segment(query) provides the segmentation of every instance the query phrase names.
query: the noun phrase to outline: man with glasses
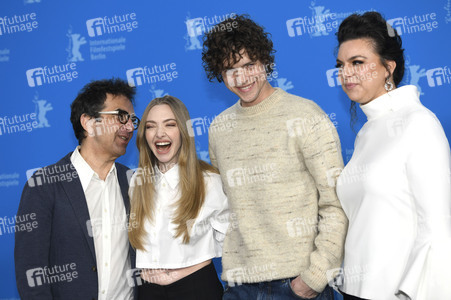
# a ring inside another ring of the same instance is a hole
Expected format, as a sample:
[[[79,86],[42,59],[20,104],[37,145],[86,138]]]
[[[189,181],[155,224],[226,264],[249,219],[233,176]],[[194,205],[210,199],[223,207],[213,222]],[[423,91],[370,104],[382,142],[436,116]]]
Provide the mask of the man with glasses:
[[[21,299],[133,299],[133,289],[126,278],[133,266],[134,254],[128,242],[128,222],[129,206],[127,172],[128,168],[114,161],[125,153],[127,146],[140,120],[135,116],[132,102],[136,91],[124,81],[119,79],[92,81],[83,88],[71,105],[71,120],[75,135],[79,142],[79,146],[55,164],[38,170],[29,180],[23,190],[17,216],[32,216],[38,226],[30,231],[17,231],[15,238],[15,260],[16,280]]]

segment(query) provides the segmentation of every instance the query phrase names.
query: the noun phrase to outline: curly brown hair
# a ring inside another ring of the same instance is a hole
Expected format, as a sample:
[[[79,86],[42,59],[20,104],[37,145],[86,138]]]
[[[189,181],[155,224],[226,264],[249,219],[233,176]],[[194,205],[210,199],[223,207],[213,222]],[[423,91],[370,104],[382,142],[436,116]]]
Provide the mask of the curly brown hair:
[[[271,34],[264,31],[264,28],[250,19],[248,15],[235,15],[218,24],[206,33],[204,37],[202,56],[203,66],[211,83],[215,77],[219,83],[223,81],[222,73],[228,68],[237,63],[242,57],[241,51],[244,50],[251,60],[260,62],[267,67],[268,76],[273,72],[272,68],[274,61],[274,53],[273,44],[270,38]],[[234,28],[230,30],[223,30],[223,28],[230,28]]]

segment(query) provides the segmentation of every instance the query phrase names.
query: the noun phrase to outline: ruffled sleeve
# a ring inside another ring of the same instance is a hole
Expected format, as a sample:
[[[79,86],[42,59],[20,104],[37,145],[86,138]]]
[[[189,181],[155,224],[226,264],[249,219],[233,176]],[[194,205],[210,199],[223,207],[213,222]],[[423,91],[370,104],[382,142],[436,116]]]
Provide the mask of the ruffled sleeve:
[[[416,219],[416,237],[412,246],[408,261],[396,295],[401,299],[451,299],[451,284],[449,280],[449,273],[451,269],[451,198],[450,153],[448,141],[439,122],[432,113],[423,111],[414,114],[413,119],[405,125],[407,139],[410,149],[406,163],[406,172],[415,211],[414,215]]]

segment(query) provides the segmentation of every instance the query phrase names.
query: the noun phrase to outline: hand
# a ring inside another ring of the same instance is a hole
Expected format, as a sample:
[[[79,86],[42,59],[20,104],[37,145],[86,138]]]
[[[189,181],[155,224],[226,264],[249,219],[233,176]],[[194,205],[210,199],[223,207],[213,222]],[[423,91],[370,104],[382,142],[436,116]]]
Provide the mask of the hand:
[[[303,298],[312,298],[316,297],[319,293],[313,290],[302,280],[300,276],[297,277],[291,281],[291,288],[295,294]]]

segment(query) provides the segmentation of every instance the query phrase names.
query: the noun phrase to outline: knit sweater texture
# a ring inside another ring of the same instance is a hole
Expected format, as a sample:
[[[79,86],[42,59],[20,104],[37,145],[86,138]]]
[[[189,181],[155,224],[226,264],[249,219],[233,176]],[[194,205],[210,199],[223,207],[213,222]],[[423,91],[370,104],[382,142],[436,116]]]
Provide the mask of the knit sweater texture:
[[[300,276],[307,285],[317,292],[322,291],[330,279],[334,269],[339,268],[342,262],[344,242],[348,223],[335,191],[336,179],[343,167],[339,138],[335,128],[325,113],[313,102],[276,88],[271,95],[258,104],[250,107],[242,107],[239,101],[216,117],[209,128],[209,150],[212,164],[219,168],[225,191],[228,198],[231,211],[230,225],[224,242],[222,279],[231,285],[275,280]]]

